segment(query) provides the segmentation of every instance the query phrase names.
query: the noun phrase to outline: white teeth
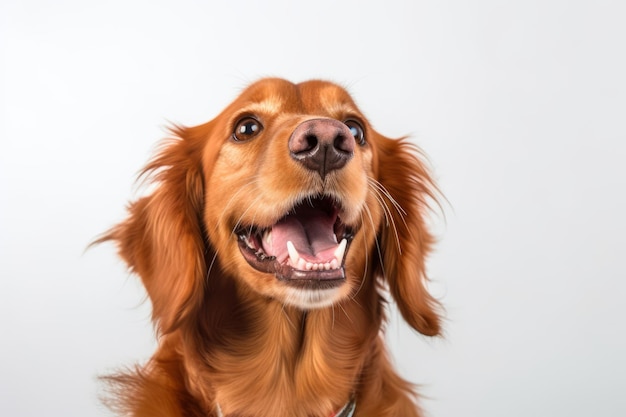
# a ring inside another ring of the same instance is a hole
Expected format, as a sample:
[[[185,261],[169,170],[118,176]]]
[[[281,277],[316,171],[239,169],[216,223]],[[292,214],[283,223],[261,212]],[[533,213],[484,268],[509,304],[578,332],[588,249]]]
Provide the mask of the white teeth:
[[[296,268],[296,269],[301,270],[306,270],[306,261],[304,259],[300,258],[298,261]]]
[[[341,266],[347,245],[347,240],[343,239],[333,254],[335,258],[330,261],[322,263],[315,263],[307,261],[300,256],[292,241],[287,241],[286,245],[291,266],[298,270],[305,271],[317,271],[337,269]],[[264,237],[264,241],[267,237],[267,233]]]
[[[347,241],[344,237],[337,248],[334,253],[335,258],[337,259],[340,264],[343,260],[344,257],[347,244]]]
[[[316,263],[306,262],[300,259],[297,269],[301,270],[312,271],[320,271],[325,270],[338,269],[339,265],[338,261],[335,259],[329,262],[323,263]]]
[[[272,248],[272,236],[271,229],[268,229],[264,234],[262,238],[263,242],[264,242],[264,246],[268,248]]]
[[[299,262],[300,258],[299,254],[291,241],[287,241],[286,245],[291,262],[292,266],[297,266]]]

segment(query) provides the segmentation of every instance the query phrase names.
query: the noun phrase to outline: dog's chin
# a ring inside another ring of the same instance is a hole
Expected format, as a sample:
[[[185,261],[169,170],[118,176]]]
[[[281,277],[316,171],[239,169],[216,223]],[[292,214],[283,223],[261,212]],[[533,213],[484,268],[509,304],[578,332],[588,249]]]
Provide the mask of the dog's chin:
[[[281,301],[288,305],[294,306],[303,310],[312,310],[326,308],[331,306],[339,301],[342,297],[342,292],[341,287],[339,287],[321,290],[301,289],[290,287],[284,292],[284,297]]]

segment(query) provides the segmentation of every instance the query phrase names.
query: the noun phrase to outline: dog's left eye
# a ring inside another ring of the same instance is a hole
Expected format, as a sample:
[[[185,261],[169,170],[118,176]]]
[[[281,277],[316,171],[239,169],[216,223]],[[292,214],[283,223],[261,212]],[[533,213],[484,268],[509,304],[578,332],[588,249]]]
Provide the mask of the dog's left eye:
[[[245,117],[238,122],[235,127],[233,134],[233,140],[238,141],[246,141],[251,139],[256,136],[261,132],[262,128],[261,123],[257,120],[251,117]]]
[[[343,122],[349,129],[351,133],[354,137],[356,141],[359,145],[364,146],[366,142],[365,139],[365,135],[364,130],[361,124],[354,120],[350,119]]]

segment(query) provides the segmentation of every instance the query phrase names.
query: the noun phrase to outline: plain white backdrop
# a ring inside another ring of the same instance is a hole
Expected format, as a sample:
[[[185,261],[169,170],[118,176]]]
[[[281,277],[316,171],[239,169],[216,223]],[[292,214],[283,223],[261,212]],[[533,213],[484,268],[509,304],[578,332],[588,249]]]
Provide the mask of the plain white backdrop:
[[[626,73],[626,4],[622,1],[397,1],[371,2],[319,0],[312,2],[265,1],[71,1],[2,0],[0,12],[0,416],[110,416],[98,402],[98,374],[146,360],[154,348],[148,305],[135,277],[129,276],[110,244],[83,251],[91,240],[123,217],[125,204],[137,194],[133,181],[170,122],[193,125],[210,120],[250,81],[269,75],[300,81],[310,78],[332,79],[347,86],[377,129],[388,136],[411,135],[430,157],[435,175],[449,203],[432,220],[440,242],[429,263],[432,288],[447,308],[445,338],[430,340],[411,332],[393,311],[387,334],[396,364],[406,378],[421,385],[423,406],[431,417],[626,416]]]

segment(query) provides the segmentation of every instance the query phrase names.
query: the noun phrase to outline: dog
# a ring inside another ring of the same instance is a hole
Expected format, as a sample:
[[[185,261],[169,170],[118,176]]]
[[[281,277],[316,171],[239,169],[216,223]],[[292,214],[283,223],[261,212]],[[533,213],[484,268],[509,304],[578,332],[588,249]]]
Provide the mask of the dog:
[[[130,270],[140,277],[152,306],[152,317],[159,339],[158,350],[145,365],[104,377],[111,397],[107,402],[120,414],[135,416],[218,417],[414,417],[422,415],[413,386],[393,371],[382,335],[388,295],[392,296],[408,325],[430,337],[441,333],[441,304],[426,290],[425,259],[435,241],[424,220],[438,192],[419,149],[405,138],[391,139],[377,133],[344,88],[328,81],[312,80],[296,84],[274,77],[254,82],[213,120],[195,127],[176,126],[142,173],[153,181],[152,191],[129,205],[127,218],[104,234],[97,242],[113,241]]]

